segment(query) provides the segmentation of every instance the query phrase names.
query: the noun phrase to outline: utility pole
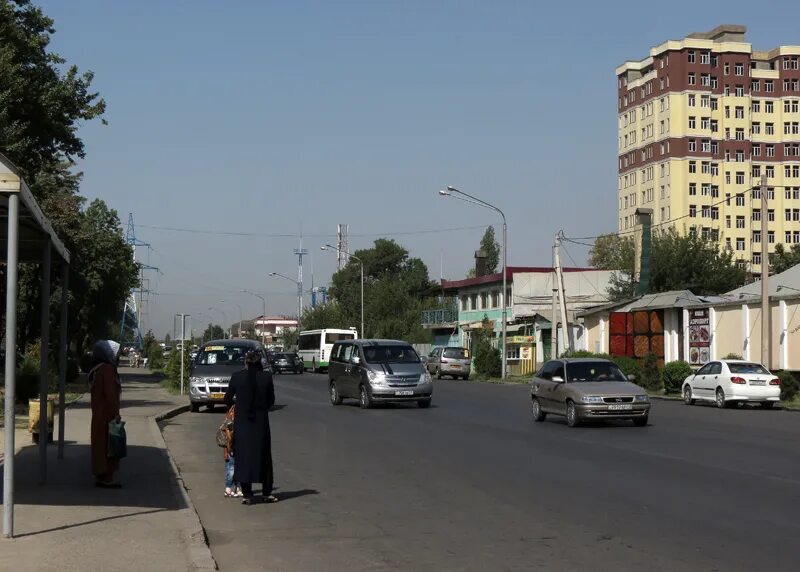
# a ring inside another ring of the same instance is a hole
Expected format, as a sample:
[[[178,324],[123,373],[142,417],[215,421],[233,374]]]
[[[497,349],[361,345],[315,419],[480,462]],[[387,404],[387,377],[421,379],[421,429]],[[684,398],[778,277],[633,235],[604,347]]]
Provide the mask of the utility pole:
[[[302,247],[302,235],[300,238],[300,248],[294,250],[294,254],[298,256],[298,279],[297,283],[298,293],[298,304],[297,325],[298,333],[300,330],[300,325],[303,303],[303,266],[302,261],[304,256],[308,254],[307,250]]]
[[[760,187],[761,199],[761,296],[761,362],[767,369],[771,369],[771,314],[769,296],[769,286],[768,282],[769,274],[768,229],[767,179],[766,174],[762,174]]]
[[[551,346],[550,359],[556,359],[558,356],[558,342],[557,327],[558,323],[557,316],[557,295],[558,291],[557,286],[557,279],[555,265],[555,247],[554,245],[552,254],[553,274],[552,296],[551,309]]]
[[[182,314],[176,314],[175,317],[180,317],[181,321],[181,331],[180,335],[181,345],[181,358],[180,387],[180,394],[183,395],[184,393],[185,365],[185,360],[186,338],[185,334],[186,330],[186,318],[191,316],[190,315],[181,313]],[[174,335],[176,329],[174,327]]]
[[[569,351],[573,351],[572,337],[570,331],[568,320],[564,287],[563,275],[560,258],[560,246],[561,242],[560,233],[555,236],[554,253],[554,260],[558,291],[558,295],[560,303],[560,310],[562,326],[563,345]]]

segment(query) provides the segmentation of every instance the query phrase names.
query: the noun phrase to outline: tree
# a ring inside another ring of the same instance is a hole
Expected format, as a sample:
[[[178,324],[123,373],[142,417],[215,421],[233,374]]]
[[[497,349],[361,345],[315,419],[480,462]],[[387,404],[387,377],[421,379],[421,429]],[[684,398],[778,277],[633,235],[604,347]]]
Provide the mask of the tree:
[[[793,244],[788,252],[782,243],[776,244],[774,253],[770,254],[770,261],[771,271],[776,274],[783,272],[796,265],[800,264],[800,244]]]
[[[650,292],[662,292],[674,290],[689,290],[698,295],[708,295],[719,294],[736,288],[744,284],[747,272],[737,263],[730,249],[720,249],[719,243],[692,232],[682,236],[673,228],[652,234]],[[632,297],[635,291],[633,241],[630,237],[607,236],[597,240],[590,253],[590,263],[596,267],[616,270],[612,276],[608,292],[611,299],[620,300]]]
[[[400,339],[415,342],[429,339],[429,333],[421,328],[420,316],[425,300],[437,292],[438,286],[430,281],[427,267],[420,259],[409,257],[408,251],[393,240],[381,238],[375,241],[372,248],[359,250],[354,253],[364,264],[365,286],[365,332],[358,332],[361,337],[380,337]],[[352,257],[346,266],[333,275],[330,291],[333,302],[305,313],[302,321],[304,329],[319,327],[347,327],[360,325],[360,266]]]
[[[492,274],[497,273],[500,259],[500,247],[495,237],[494,226],[488,226],[480,242],[480,249],[486,254],[486,270],[488,274]]]
[[[222,327],[216,324],[209,324],[205,330],[203,334],[203,339],[206,341],[220,339],[224,339],[225,333]]]

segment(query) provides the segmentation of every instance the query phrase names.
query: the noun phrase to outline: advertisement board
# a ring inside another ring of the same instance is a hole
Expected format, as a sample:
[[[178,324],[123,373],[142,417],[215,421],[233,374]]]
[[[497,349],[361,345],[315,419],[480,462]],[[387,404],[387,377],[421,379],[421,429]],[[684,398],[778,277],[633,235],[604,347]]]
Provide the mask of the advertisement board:
[[[710,350],[711,334],[709,314],[709,309],[697,309],[689,311],[689,363],[692,365],[702,365],[710,361]]]

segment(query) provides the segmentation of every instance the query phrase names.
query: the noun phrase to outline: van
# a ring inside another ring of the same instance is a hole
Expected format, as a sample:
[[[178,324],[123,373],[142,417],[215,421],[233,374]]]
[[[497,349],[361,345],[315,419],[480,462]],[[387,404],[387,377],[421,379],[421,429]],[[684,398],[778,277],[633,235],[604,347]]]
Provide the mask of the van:
[[[361,407],[367,409],[378,403],[415,402],[423,409],[431,406],[433,387],[432,379],[419,356],[411,345],[403,341],[374,339],[338,341],[334,344],[330,354],[328,371],[330,400],[333,405],[340,405],[345,398],[358,399]]]

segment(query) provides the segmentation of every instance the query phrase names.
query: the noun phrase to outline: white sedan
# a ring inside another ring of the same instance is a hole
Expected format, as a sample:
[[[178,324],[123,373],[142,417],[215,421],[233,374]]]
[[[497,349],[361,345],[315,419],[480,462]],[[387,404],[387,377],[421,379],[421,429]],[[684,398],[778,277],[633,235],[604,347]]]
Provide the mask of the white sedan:
[[[740,360],[721,360],[709,362],[694,374],[686,378],[683,384],[683,398],[686,405],[692,405],[696,400],[714,402],[718,408],[723,408],[730,404],[749,402],[758,402],[765,408],[769,408],[780,399],[780,380],[761,364]]]

